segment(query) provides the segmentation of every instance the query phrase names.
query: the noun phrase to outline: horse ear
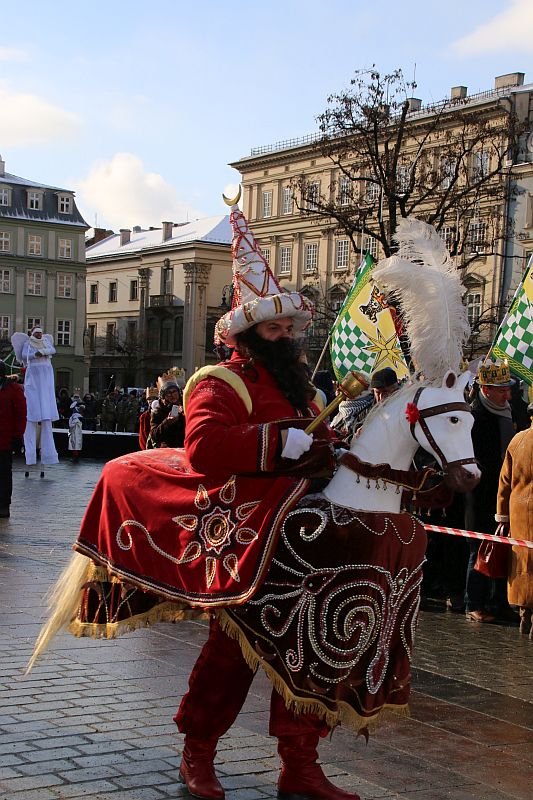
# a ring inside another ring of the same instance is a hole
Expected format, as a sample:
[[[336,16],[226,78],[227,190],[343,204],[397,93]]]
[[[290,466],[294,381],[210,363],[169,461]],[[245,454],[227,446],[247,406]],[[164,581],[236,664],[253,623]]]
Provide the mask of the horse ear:
[[[454,388],[457,382],[457,376],[455,372],[450,369],[444,376],[442,384],[442,388],[446,388],[450,389]]]

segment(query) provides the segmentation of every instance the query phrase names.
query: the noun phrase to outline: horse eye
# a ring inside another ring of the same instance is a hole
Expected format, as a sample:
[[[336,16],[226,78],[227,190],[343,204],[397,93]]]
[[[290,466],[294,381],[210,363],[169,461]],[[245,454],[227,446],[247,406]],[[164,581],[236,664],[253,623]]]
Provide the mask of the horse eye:
[[[455,425],[456,424],[459,422],[459,418],[455,416],[453,416],[449,418],[451,423]]]

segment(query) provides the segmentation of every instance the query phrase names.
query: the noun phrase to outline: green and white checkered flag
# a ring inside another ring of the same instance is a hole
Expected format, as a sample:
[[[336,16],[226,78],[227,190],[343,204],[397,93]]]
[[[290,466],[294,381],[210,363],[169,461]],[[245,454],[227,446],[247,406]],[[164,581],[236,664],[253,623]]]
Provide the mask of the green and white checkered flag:
[[[533,386],[533,258],[532,256],[522,281],[516,291],[510,306],[499,328],[490,352],[490,357],[507,359],[511,373]]]
[[[392,367],[400,379],[409,374],[402,352],[391,311],[381,290],[372,278],[372,270],[374,262],[371,256],[367,253],[361,263],[331,332],[331,360],[337,380],[342,381],[350,371],[355,371],[370,375],[374,370],[386,367]]]

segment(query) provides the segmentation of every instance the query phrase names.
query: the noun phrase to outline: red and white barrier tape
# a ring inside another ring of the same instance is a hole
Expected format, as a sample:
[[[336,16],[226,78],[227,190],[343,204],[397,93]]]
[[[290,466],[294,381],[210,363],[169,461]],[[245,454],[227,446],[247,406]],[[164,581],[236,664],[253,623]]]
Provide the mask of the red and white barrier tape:
[[[533,549],[533,541],[519,539],[491,534],[487,534],[478,532],[465,530],[449,527],[426,524],[424,526],[427,532],[439,532],[452,535],[480,539],[485,539],[516,546],[520,546]]]

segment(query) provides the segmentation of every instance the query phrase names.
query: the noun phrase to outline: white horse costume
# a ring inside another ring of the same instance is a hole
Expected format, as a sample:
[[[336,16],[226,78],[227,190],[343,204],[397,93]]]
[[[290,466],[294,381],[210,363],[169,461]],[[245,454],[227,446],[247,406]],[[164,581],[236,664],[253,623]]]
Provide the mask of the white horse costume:
[[[479,479],[470,434],[473,420],[463,394],[467,376],[457,377],[462,342],[469,331],[456,277],[440,239],[429,226],[405,219],[398,233],[404,248],[411,244],[410,259],[390,258],[379,270],[381,282],[399,291],[408,322],[415,307],[441,327],[434,330],[426,322],[421,343],[419,321],[413,321],[412,353],[425,378],[399,391],[370,414],[350,450],[342,455],[337,472],[322,492],[297,498],[278,525],[267,576],[244,600],[226,603],[204,591],[192,596],[180,579],[205,546],[205,526],[199,508],[214,530],[235,512],[245,527],[234,526],[240,547],[254,546],[251,509],[230,507],[238,476],[232,476],[213,499],[200,481],[194,500],[194,514],[169,503],[161,518],[172,518],[172,526],[160,527],[146,512],[143,491],[155,469],[167,484],[158,491],[159,505],[167,503],[167,491],[188,469],[179,450],[148,451],[117,459],[105,466],[93,511],[89,508],[73,560],[58,583],[51,601],[53,612],[38,641],[32,663],[58,630],[65,626],[78,635],[108,636],[158,620],[176,620],[211,607],[228,634],[237,639],[250,666],[261,666],[290,708],[320,714],[331,727],[341,721],[363,730],[385,706],[404,707],[410,689],[410,658],[418,608],[426,539],[422,522],[401,510],[402,488],[422,494],[429,472],[409,469],[417,447],[422,446],[439,462],[442,475],[455,490],[471,489]],[[421,264],[412,246],[417,237],[432,257]],[[107,518],[105,531],[97,520],[103,507]],[[434,302],[448,307],[439,315]],[[87,524],[88,515],[100,531]],[[421,288],[431,286],[431,290],[420,296]]]

